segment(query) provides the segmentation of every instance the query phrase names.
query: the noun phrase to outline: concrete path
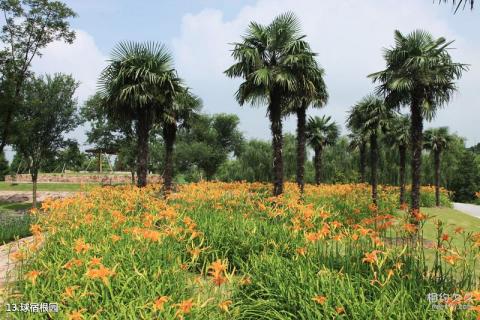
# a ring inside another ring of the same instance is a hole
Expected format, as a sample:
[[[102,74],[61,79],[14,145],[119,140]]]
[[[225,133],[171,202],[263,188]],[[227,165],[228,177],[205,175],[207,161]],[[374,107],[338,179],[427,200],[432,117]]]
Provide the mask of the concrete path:
[[[454,209],[455,209],[464,213],[468,214],[472,216],[480,219],[480,207],[479,205],[460,203],[453,203]]]

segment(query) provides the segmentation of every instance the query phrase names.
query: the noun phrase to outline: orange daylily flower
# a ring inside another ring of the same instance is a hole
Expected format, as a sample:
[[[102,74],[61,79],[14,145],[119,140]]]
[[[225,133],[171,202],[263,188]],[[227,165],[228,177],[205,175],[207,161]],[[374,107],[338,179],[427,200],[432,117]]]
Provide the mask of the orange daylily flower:
[[[108,284],[108,277],[115,275],[115,272],[101,265],[98,269],[88,269],[86,273],[87,278],[96,279],[100,278],[105,284]]]
[[[28,272],[25,277],[34,285],[35,285],[37,277],[41,274],[41,272],[36,270],[31,270],[33,271]]]
[[[226,300],[221,302],[218,304],[218,306],[221,310],[225,312],[229,312],[229,307],[232,303],[232,301],[230,300]]]
[[[75,310],[77,311],[72,311],[71,313],[67,315],[68,319],[69,320],[80,320],[84,319],[82,313],[83,310]]]
[[[84,239],[82,238],[75,240],[75,245],[74,249],[76,253],[83,253],[87,252],[90,248],[90,245],[85,243]]]
[[[193,303],[193,299],[187,299],[189,300],[185,300],[178,304],[177,303],[178,308],[178,312],[180,312],[184,314],[186,314],[190,313],[191,310],[195,304]]]
[[[321,295],[316,295],[318,296],[315,296],[312,300],[319,304],[324,304],[326,302],[327,298],[325,296]]]
[[[153,306],[154,310],[164,311],[164,305],[169,299],[169,297],[167,296],[162,296],[160,297],[154,301]]]

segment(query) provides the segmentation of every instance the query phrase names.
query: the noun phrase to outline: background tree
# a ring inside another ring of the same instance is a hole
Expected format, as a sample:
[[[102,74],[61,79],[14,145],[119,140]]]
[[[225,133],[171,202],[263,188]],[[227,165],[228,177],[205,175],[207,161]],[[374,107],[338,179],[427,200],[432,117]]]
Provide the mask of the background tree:
[[[173,150],[179,124],[181,126],[188,127],[196,114],[202,108],[202,103],[201,99],[191,93],[185,87],[184,89],[179,90],[169,105],[164,110],[161,116],[162,118],[162,132],[165,148],[165,156],[163,178],[164,186],[164,190],[168,192],[171,190],[173,177]]]
[[[324,80],[324,70],[320,68],[314,58],[315,54],[308,52],[304,52],[306,57],[310,56],[312,61],[305,63],[303,70],[299,70],[298,78],[299,82],[298,88],[295,95],[289,103],[289,112],[296,114],[297,120],[297,139],[296,146],[297,150],[296,161],[296,180],[300,190],[303,194],[304,188],[305,161],[306,155],[306,114],[307,108],[311,105],[314,107],[321,108],[327,103],[328,99],[327,89]]]
[[[397,30],[395,34],[395,47],[385,50],[384,57],[387,69],[370,75],[374,82],[380,83],[377,89],[378,93],[384,95],[389,106],[398,108],[403,105],[409,105],[411,116],[411,138],[412,162],[411,166],[412,174],[411,208],[412,212],[419,210],[420,202],[421,169],[423,142],[423,123],[424,117],[428,120],[433,119],[437,110],[448,102],[451,96],[456,89],[455,81],[461,77],[462,71],[467,70],[466,65],[453,62],[448,50],[449,46],[452,42],[447,42],[443,37],[435,39],[431,34],[421,30],[417,30],[405,36]]]
[[[279,195],[283,192],[282,119],[288,99],[299,87],[297,76],[300,70],[304,69],[305,65],[311,61],[311,56],[304,52],[310,52],[308,44],[300,33],[299,22],[293,13],[286,13],[276,17],[267,27],[252,21],[241,43],[235,43],[232,55],[237,62],[224,72],[228,77],[240,77],[244,79],[236,94],[236,98],[240,105],[249,102],[255,105],[268,103],[267,111],[271,123],[273,158],[274,196]]]
[[[440,165],[441,163],[441,156],[443,152],[447,150],[452,139],[449,132],[448,127],[441,127],[430,129],[425,131],[424,148],[432,152],[434,156],[435,180],[435,186],[436,206],[440,206],[440,181],[441,169]]]
[[[360,182],[365,184],[366,180],[366,172],[367,160],[366,162],[367,150],[368,139],[360,130],[349,128],[353,131],[348,135],[349,141],[349,149],[353,151],[358,150],[359,154],[359,164]]]
[[[4,152],[0,153],[0,181],[4,181],[6,176],[8,175],[10,168],[9,169],[9,164],[5,157]]]
[[[370,151],[370,157],[371,177],[370,181],[372,188],[372,202],[377,205],[378,169],[379,147],[378,145],[379,135],[388,128],[390,122],[393,117],[392,111],[388,108],[383,100],[373,95],[370,95],[365,97],[352,108],[347,119],[347,123],[349,127],[356,128],[369,139]]]
[[[326,146],[333,145],[338,138],[339,134],[339,129],[337,124],[333,122],[330,116],[324,116],[320,117],[310,117],[307,124],[307,129],[306,131],[308,144],[313,148],[314,152],[315,184],[320,184],[322,180],[322,152]]]
[[[175,151],[174,162],[179,181],[190,181],[195,177],[205,177],[208,181],[214,178],[220,166],[231,156],[238,156],[241,152],[243,141],[243,134],[238,130],[239,119],[236,115],[224,114],[207,115],[205,114],[196,114],[188,126],[179,126],[175,146]],[[152,146],[152,160],[154,170],[162,172],[165,165],[165,149],[163,138],[154,142]]]
[[[388,129],[385,136],[387,144],[398,149],[399,161],[399,179],[400,195],[399,197],[400,205],[403,205],[406,201],[405,193],[406,177],[406,163],[407,151],[409,143],[410,137],[410,120],[408,116],[401,116],[396,116],[392,119]]]
[[[480,170],[477,165],[475,161],[475,157],[474,153],[468,150],[465,150],[460,157],[460,164],[456,175],[452,179],[450,186],[450,188],[453,192],[454,197],[454,201],[459,202],[472,202],[475,198],[475,192],[479,192],[477,191],[480,190]]]
[[[149,148],[148,142],[152,126],[173,102],[174,97],[181,90],[181,82],[172,66],[172,58],[165,46],[155,43],[120,42],[113,50],[109,64],[101,73],[99,81],[101,92],[109,117],[128,123],[135,121],[137,138],[137,185],[143,188],[147,183]]]
[[[23,129],[16,133],[13,141],[14,149],[26,160],[32,178],[33,188],[33,207],[36,207],[36,193],[38,173],[45,159],[50,157],[66,144],[64,134],[74,129],[79,124],[77,113],[77,100],[73,97],[78,84],[71,76],[56,74],[54,76],[36,77],[28,81],[23,92],[24,101],[21,108],[18,113],[18,120],[19,126]]]
[[[33,58],[41,55],[41,50],[54,41],[64,41],[71,44],[75,38],[75,34],[70,28],[68,19],[76,16],[75,12],[63,3],[58,1],[40,0],[0,0],[0,8],[5,19],[0,35],[0,40],[6,47],[0,51],[0,122],[1,126],[0,139],[0,153],[3,152],[5,146],[9,141],[15,114],[22,100],[21,95],[24,84],[27,79],[31,75],[30,68]]]

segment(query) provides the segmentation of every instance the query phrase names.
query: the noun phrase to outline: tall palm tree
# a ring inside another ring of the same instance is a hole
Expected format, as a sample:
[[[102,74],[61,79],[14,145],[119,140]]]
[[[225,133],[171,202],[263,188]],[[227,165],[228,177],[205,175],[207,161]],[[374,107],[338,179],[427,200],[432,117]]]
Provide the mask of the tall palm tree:
[[[318,186],[321,182],[322,178],[322,154],[325,147],[335,144],[335,143],[339,136],[339,126],[332,120],[330,116],[324,116],[320,117],[316,116],[317,117],[309,117],[306,127],[306,137],[309,145],[313,148],[314,152],[315,181]]]
[[[283,193],[282,126],[282,117],[288,104],[289,97],[293,95],[299,87],[298,70],[305,70],[305,66],[309,65],[313,59],[308,43],[304,40],[305,36],[300,34],[299,22],[293,13],[286,13],[276,17],[267,27],[251,21],[242,42],[234,44],[232,55],[237,62],[224,72],[229,77],[240,77],[244,79],[236,94],[236,98],[241,106],[246,102],[255,105],[268,103],[267,111],[271,123],[273,158],[274,196]]]
[[[288,113],[295,113],[297,118],[297,142],[296,181],[301,193],[304,193],[304,178],[305,168],[306,146],[306,113],[307,109],[310,105],[317,108],[324,107],[328,100],[328,92],[323,78],[324,76],[324,70],[320,67],[312,57],[310,64],[306,65],[304,69],[299,72],[298,76],[300,80],[299,87],[289,104]]]
[[[412,213],[418,211],[420,206],[421,162],[421,156],[423,145],[423,118],[432,119],[435,115],[436,111],[450,100],[451,96],[456,90],[455,80],[460,78],[463,71],[467,70],[467,66],[460,63],[453,62],[448,50],[449,46],[452,42],[447,42],[443,37],[435,39],[432,35],[424,31],[418,30],[405,36],[397,30],[395,34],[395,46],[384,51],[384,57],[386,61],[386,69],[368,76],[380,84],[377,89],[378,93],[385,95],[387,105],[398,108],[403,105],[410,105],[411,122],[412,176],[411,209]]]
[[[137,186],[144,187],[147,183],[148,159],[149,152],[148,141],[152,125],[164,111],[165,107],[171,104],[174,97],[181,88],[181,81],[173,68],[171,55],[164,45],[151,42],[146,43],[128,42],[121,42],[114,48],[108,65],[100,74],[99,85],[104,103],[110,117],[119,118],[124,121],[135,121],[136,125],[137,141]]]
[[[453,139],[449,132],[448,127],[441,127],[430,129],[425,131],[424,148],[433,152],[434,158],[435,182],[435,188],[436,206],[440,206],[440,168],[441,156],[442,152],[446,150]]]
[[[439,0],[439,2],[448,2],[452,1],[452,2],[455,7],[455,11],[456,13],[463,4],[463,8],[465,8],[468,3],[470,5],[470,9],[473,10],[475,0]]]
[[[364,133],[359,130],[350,128],[353,131],[348,135],[349,141],[349,146],[348,146],[351,151],[355,151],[358,150],[359,154],[359,164],[360,182],[365,184],[366,180],[366,163],[367,151],[368,137],[366,137]]]
[[[388,108],[383,99],[373,95],[368,95],[358,102],[351,110],[347,119],[347,126],[351,128],[355,128],[360,131],[369,139],[370,149],[371,184],[372,190],[372,202],[377,205],[378,173],[378,160],[379,156],[378,145],[378,138],[381,132],[387,128],[393,116],[392,110]]]
[[[175,97],[170,105],[166,108],[162,114],[162,134],[165,145],[165,165],[163,174],[164,186],[164,190],[167,194],[170,190],[171,192],[173,176],[173,147],[175,142],[178,126],[188,127],[190,122],[195,116],[202,106],[202,102],[200,98],[189,92],[188,88],[182,88]]]
[[[399,175],[400,195],[399,197],[400,205],[403,205],[406,201],[405,197],[406,165],[406,154],[410,139],[410,120],[408,116],[397,116],[392,119],[389,129],[386,133],[386,139],[389,145],[398,148],[399,160]]]

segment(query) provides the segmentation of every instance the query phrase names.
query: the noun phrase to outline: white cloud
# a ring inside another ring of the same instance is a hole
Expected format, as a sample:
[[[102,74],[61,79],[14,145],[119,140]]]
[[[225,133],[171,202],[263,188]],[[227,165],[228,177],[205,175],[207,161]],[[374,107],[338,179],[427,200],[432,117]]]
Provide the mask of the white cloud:
[[[80,84],[76,92],[76,96],[80,105],[90,96],[94,94],[96,90],[98,77],[102,69],[105,67],[107,58],[102,54],[96,45],[93,36],[82,30],[76,30],[76,38],[73,44],[67,44],[60,41],[54,42],[47,46],[42,52],[42,56],[35,58],[32,64],[32,69],[39,74],[47,74],[60,73],[71,74]],[[67,135],[70,138],[74,138],[82,144],[86,142],[85,132],[86,128],[83,125]]]
[[[453,130],[469,138],[470,142],[479,142],[480,138],[475,124],[480,122],[480,113],[473,111],[478,98],[475,88],[480,81],[480,70],[476,68],[476,62],[480,63],[479,48],[472,45],[449,28],[449,24],[437,15],[432,3],[413,0],[405,0],[401,2],[395,0],[381,1],[370,0],[352,1],[260,0],[253,6],[245,6],[234,19],[226,21],[221,11],[208,8],[196,14],[188,14],[183,17],[180,36],[172,40],[177,66],[181,75],[192,89],[203,98],[208,112],[227,112],[240,114],[242,129],[251,137],[269,138],[269,125],[265,115],[265,109],[253,110],[247,106],[240,108],[233,97],[240,81],[226,78],[222,73],[233,61],[229,54],[232,46],[228,44],[239,40],[251,20],[267,24],[278,14],[287,11],[294,11],[301,21],[302,29],[311,45],[318,54],[318,60],[326,71],[326,80],[331,97],[328,106],[323,110],[310,113],[327,113],[343,126],[345,119],[345,113],[351,105],[374,88],[370,80],[366,78],[367,74],[383,69],[382,48],[393,45],[393,32],[396,28],[403,32],[409,32],[418,28],[425,29],[437,36],[444,36],[448,39],[457,39],[455,46],[461,50],[451,53],[461,61],[471,63],[472,67],[459,84],[460,92],[455,99],[446,109],[439,112],[438,118],[432,125],[448,124]],[[289,119],[285,124],[286,131],[295,131],[295,119]]]
[[[37,73],[42,74],[64,73],[72,75],[80,84],[76,94],[80,102],[82,102],[95,92],[97,79],[101,71],[105,66],[106,57],[98,49],[92,36],[86,32],[81,30],[76,30],[76,38],[73,44],[69,44],[59,41],[52,43],[42,51],[43,55],[33,60],[32,69]]]

